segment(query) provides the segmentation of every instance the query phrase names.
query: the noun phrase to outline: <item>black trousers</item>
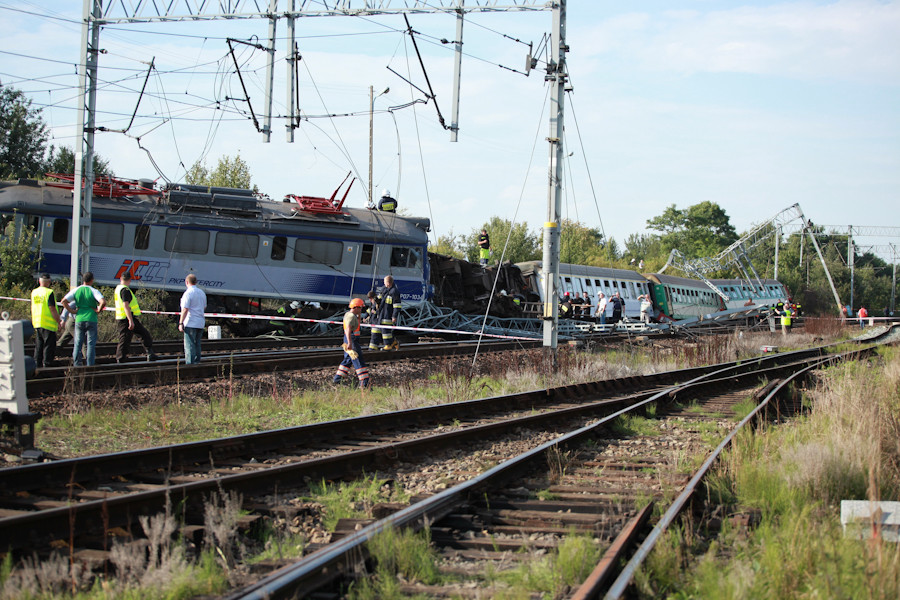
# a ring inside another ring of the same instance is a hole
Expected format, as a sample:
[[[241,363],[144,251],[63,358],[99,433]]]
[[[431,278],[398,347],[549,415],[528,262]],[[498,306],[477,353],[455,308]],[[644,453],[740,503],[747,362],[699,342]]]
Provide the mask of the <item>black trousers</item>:
[[[133,330],[128,330],[128,319],[120,319],[116,320],[118,335],[118,341],[116,353],[116,361],[123,361],[128,355],[132,339],[134,335],[138,335],[147,354],[153,354],[152,350],[153,340],[151,335],[141,323],[138,318],[133,317],[134,326]]]
[[[35,343],[34,358],[37,368],[52,367],[54,362],[56,346],[57,332],[42,328],[35,328]]]

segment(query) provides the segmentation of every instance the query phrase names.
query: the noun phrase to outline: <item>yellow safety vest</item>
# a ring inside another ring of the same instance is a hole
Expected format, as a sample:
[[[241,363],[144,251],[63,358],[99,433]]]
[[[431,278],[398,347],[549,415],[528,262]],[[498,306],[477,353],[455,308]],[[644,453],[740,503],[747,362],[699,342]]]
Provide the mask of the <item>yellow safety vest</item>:
[[[791,313],[790,309],[785,309],[785,311],[782,317],[781,318],[781,324],[785,326],[791,326]]]
[[[131,291],[132,298],[129,304],[133,316],[139,316],[141,313],[134,291],[126,286],[120,284],[115,288],[114,297],[115,295],[116,320],[122,320],[127,318],[125,310],[125,306],[121,299],[120,293],[122,289],[127,288]]]
[[[32,306],[31,304],[32,323],[34,328],[41,328],[56,332],[59,326],[58,322],[54,319],[49,308],[48,300],[49,296],[53,294],[53,290],[48,287],[40,287],[32,291],[31,296]]]

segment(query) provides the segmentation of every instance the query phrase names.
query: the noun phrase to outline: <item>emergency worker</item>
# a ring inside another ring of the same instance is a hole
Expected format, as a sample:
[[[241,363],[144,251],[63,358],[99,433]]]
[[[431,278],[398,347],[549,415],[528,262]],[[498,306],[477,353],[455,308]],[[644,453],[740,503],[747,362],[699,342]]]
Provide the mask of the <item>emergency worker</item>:
[[[344,351],[344,356],[333,378],[333,383],[338,384],[342,381],[342,377],[350,374],[350,366],[355,369],[361,390],[367,388],[370,382],[369,371],[362,357],[362,350],[359,342],[360,330],[360,318],[365,302],[360,298],[353,298],[349,304],[349,310],[343,318],[343,340],[342,347]]]
[[[377,291],[376,298],[378,306],[374,324],[391,326],[396,325],[402,304],[401,295],[394,283],[394,279],[390,274],[384,277],[384,286]],[[373,327],[369,345],[369,349],[378,350],[380,342],[384,344],[383,350],[399,350],[399,343],[394,337],[394,330]]]
[[[781,314],[781,322],[782,334],[786,336],[790,332],[792,323],[792,313],[791,309],[788,305],[784,305]]]
[[[39,286],[31,292],[31,308],[32,322],[35,332],[35,340],[34,359],[37,368],[51,367],[54,363],[58,328],[61,320],[56,307],[56,303],[53,290],[50,286],[51,281],[49,273],[42,273],[38,279]]]
[[[378,204],[378,210],[384,212],[396,213],[397,201],[391,195],[390,191],[386,189],[382,191],[382,196]]]
[[[114,295],[115,309],[115,317],[118,335],[118,341],[115,358],[117,363],[124,362],[129,352],[133,335],[138,335],[147,354],[147,360],[152,361],[157,360],[157,356],[153,351],[153,338],[137,317],[142,314],[136,296],[129,287],[132,277],[126,270],[120,277],[120,284],[115,289]]]
[[[479,262],[481,266],[487,266],[490,258],[491,248],[490,239],[486,229],[482,229],[477,241],[479,249]]]

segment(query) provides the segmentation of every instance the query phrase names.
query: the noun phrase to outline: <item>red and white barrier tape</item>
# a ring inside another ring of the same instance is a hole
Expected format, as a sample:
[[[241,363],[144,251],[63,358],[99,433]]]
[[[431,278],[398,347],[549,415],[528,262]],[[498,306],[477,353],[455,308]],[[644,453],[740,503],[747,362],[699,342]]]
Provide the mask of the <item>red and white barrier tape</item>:
[[[436,333],[443,334],[454,334],[513,340],[534,341],[538,338],[492,334],[458,330],[441,329],[361,323],[361,327],[396,330],[401,331]],[[342,326],[342,321],[323,320],[273,315],[255,315],[232,313],[205,313],[205,318],[224,318],[258,320],[275,321],[286,321],[310,323],[322,323]],[[147,314],[179,316],[181,312],[142,310],[141,314]],[[7,300],[31,302],[27,299],[0,296],[0,300]],[[106,306],[105,311],[115,311],[114,307]]]

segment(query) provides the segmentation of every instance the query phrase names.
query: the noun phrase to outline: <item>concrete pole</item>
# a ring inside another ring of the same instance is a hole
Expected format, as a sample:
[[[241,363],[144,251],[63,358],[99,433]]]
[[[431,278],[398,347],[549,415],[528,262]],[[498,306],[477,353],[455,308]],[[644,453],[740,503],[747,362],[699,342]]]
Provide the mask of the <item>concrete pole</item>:
[[[90,270],[90,252],[93,175],[93,158],[95,123],[95,115],[100,25],[95,21],[101,18],[102,12],[101,0],[84,0],[81,48],[79,71],[79,107],[77,112],[74,184],[73,191],[71,256],[70,269],[70,287],[78,286],[80,273]]]
[[[265,112],[263,116],[262,134],[264,143],[269,143],[271,139],[272,127],[271,129],[272,117],[274,69],[274,61],[276,37],[277,23],[278,17],[274,15],[277,7],[277,0],[270,0],[270,4],[269,11],[272,16],[269,17],[267,57],[265,81],[265,97],[264,104]]]
[[[462,45],[463,34],[464,14],[462,8],[464,5],[464,0],[460,0],[460,9],[457,13],[456,28],[456,37],[454,43],[454,68],[453,91],[451,111],[450,141],[455,143],[458,139],[459,121],[459,101],[461,81]]]
[[[543,269],[544,273],[543,290],[544,305],[543,318],[543,347],[550,352],[552,364],[556,366],[556,354],[558,342],[558,293],[559,271],[559,226],[561,211],[563,165],[564,157],[562,138],[564,131],[564,104],[566,88],[568,84],[566,62],[566,0],[560,0],[553,10],[553,28],[550,48],[551,57],[544,80],[556,83],[556,89],[551,95],[549,145],[548,195],[547,216],[543,230]]]
[[[893,244],[891,244],[892,251],[893,265],[892,285],[890,311],[893,316],[895,309],[896,279],[897,265],[897,257],[896,250]]]
[[[369,153],[368,176],[368,205],[372,207],[373,201],[373,151],[374,121],[374,91],[373,86],[369,85],[369,105],[370,109],[369,114]]]

